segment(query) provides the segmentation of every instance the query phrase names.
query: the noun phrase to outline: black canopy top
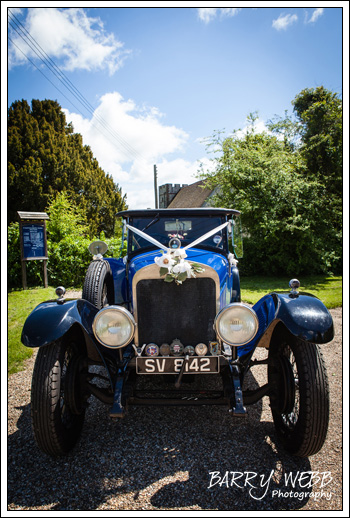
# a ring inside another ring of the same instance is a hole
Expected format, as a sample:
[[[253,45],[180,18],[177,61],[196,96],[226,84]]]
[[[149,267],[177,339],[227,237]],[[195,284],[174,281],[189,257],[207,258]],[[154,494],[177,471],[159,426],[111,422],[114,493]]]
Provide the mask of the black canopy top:
[[[170,209],[172,208],[162,209],[148,209],[140,210],[142,209],[128,210],[122,211],[117,213],[116,216],[125,218],[134,217],[154,217],[158,215],[161,217],[180,217],[201,216],[205,217],[216,216],[221,216],[238,215],[241,213],[238,211],[233,209],[219,208],[214,208],[207,207],[203,208],[178,208]]]

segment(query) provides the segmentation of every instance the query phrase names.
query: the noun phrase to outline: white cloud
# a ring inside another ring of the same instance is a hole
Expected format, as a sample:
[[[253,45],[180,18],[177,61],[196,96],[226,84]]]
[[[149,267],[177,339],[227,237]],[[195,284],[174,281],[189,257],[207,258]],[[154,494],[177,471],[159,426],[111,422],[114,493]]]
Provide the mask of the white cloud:
[[[198,15],[201,20],[205,23],[209,23],[210,22],[219,15],[222,18],[227,17],[231,17],[238,13],[240,10],[240,8],[198,8]]]
[[[78,69],[83,69],[89,71],[107,69],[111,75],[122,66],[125,59],[131,52],[123,48],[123,43],[117,40],[113,34],[105,34],[103,24],[99,18],[92,18],[87,16],[83,9],[77,8],[64,9],[52,8],[30,8],[26,19],[23,23],[24,30],[20,30],[18,22],[14,17],[16,13],[11,8],[9,12],[9,24],[10,36],[15,45],[10,44],[9,53],[9,67],[24,63],[26,59],[23,54],[27,55],[30,59],[38,61],[38,56],[35,50],[35,41],[42,48],[49,57],[60,60],[60,68],[71,71]],[[36,41],[31,40],[26,31],[28,31],[30,35]],[[15,26],[18,32],[14,31]],[[22,34],[23,38],[18,33]]]
[[[217,8],[198,8],[198,15],[200,19],[201,20],[205,23],[208,23],[213,20],[216,16],[217,12]]]
[[[290,15],[292,14],[282,15],[282,14],[275,20],[273,20],[272,26],[277,30],[285,30],[291,25],[297,21],[298,19],[297,15]]]
[[[316,21],[319,17],[323,15],[324,9],[322,8],[317,8],[312,14],[310,20],[309,19],[307,23],[312,23],[316,22]]]
[[[254,122],[254,124],[248,123],[244,128],[239,130],[235,132],[235,136],[240,139],[244,137],[250,132],[254,131],[255,134],[264,133],[272,134],[265,124],[265,122],[261,119],[257,118]]]
[[[103,170],[113,176],[115,182],[121,186],[123,194],[127,194],[127,202],[130,208],[141,208],[154,207],[154,185],[153,166],[157,163],[158,177],[158,186],[167,183],[193,183],[198,180],[194,177],[199,168],[199,163],[177,158],[172,160],[169,156],[173,153],[181,154],[190,136],[181,129],[163,124],[161,120],[162,116],[155,107],[138,107],[133,100],[124,100],[118,92],[106,94],[100,99],[100,103],[90,120],[64,109],[67,122],[72,122],[75,132],[83,135],[83,145],[89,145]]]

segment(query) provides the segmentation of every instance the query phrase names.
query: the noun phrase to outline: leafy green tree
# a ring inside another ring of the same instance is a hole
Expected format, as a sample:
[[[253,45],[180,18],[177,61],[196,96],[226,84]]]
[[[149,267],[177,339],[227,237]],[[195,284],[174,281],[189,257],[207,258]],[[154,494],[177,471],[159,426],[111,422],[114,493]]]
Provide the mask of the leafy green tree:
[[[342,179],[343,169],[342,126],[342,102],[338,95],[322,87],[312,89],[304,89],[293,101],[294,110],[301,127],[300,131],[302,144],[301,151],[306,162],[307,177],[316,179],[322,186],[316,193],[319,201],[320,211],[327,222],[326,232],[324,237],[333,248],[334,256],[339,257],[338,264],[338,270],[340,265],[342,242],[342,219],[343,185]]]
[[[323,234],[326,225],[319,214],[318,201],[313,194],[322,187],[315,178],[307,179],[305,173],[305,161],[300,152],[291,146],[287,139],[280,139],[267,132],[257,133],[255,126],[257,115],[252,113],[248,118],[249,129],[243,136],[241,131],[234,131],[232,136],[222,138],[221,132],[216,133],[208,142],[208,149],[214,148],[219,156],[214,159],[214,171],[204,173],[210,187],[220,187],[214,199],[215,205],[239,209],[242,213],[242,221],[245,238],[245,258],[241,261],[242,273],[282,274],[295,275],[306,273],[327,271],[331,265],[333,251],[326,250]]]
[[[295,116],[289,114],[286,109],[283,117],[275,115],[273,119],[268,121],[266,125],[269,131],[279,136],[279,140],[283,139],[286,148],[292,151],[298,150],[300,148],[301,140],[301,128],[300,123],[296,120]]]
[[[343,166],[342,127],[342,102],[338,95],[322,87],[312,89],[305,89],[296,96],[292,103],[294,110],[294,117],[290,116],[285,111],[285,118],[277,117],[267,125],[272,132],[283,136],[292,149],[298,148],[306,162],[305,173],[307,177],[316,179],[323,185],[332,201],[342,198],[342,170]]]
[[[342,217],[343,191],[342,172],[343,167],[342,130],[342,102],[338,95],[322,87],[302,90],[292,102],[294,110],[294,117],[288,116],[286,112],[284,119],[276,117],[268,126],[270,130],[284,137],[288,142],[292,149],[298,149],[305,162],[305,167],[303,171],[306,181],[314,181],[313,196],[317,199],[318,209],[312,222],[313,231],[322,236],[324,262],[330,272],[342,271]]]
[[[52,242],[58,242],[69,236],[73,238],[79,238],[87,235],[88,229],[85,220],[85,215],[79,207],[73,205],[68,194],[64,191],[57,194],[52,200],[48,208],[49,219],[47,225],[48,236]]]
[[[307,168],[307,174],[315,177],[325,184],[331,193],[341,194],[342,186],[342,103],[336,93],[333,93],[323,87],[319,87],[314,89],[306,89],[299,93],[292,102],[296,116],[300,124],[300,131],[302,143],[302,151],[306,160]]]
[[[110,236],[114,234],[115,213],[126,208],[126,196],[122,195],[121,188],[114,182],[112,177],[101,169],[89,146],[84,146],[81,135],[74,133],[72,125],[68,124],[60,106],[55,100],[32,100],[32,108],[26,100],[14,102],[9,109],[8,120],[8,222],[15,222],[18,210],[36,211],[45,211],[55,194],[64,190],[68,193],[73,203],[84,211],[91,236],[103,230]]]

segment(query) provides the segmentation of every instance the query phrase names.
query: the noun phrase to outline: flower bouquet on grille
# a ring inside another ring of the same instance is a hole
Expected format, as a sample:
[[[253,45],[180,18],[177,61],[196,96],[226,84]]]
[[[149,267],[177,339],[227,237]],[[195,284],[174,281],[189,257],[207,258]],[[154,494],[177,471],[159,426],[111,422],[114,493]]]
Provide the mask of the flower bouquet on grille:
[[[205,270],[199,263],[191,263],[185,260],[187,255],[184,249],[177,249],[175,250],[169,250],[161,256],[154,259],[156,264],[160,267],[160,276],[163,277],[166,282],[172,282],[174,281],[178,284],[182,284],[187,278],[196,277],[196,274],[204,272]]]

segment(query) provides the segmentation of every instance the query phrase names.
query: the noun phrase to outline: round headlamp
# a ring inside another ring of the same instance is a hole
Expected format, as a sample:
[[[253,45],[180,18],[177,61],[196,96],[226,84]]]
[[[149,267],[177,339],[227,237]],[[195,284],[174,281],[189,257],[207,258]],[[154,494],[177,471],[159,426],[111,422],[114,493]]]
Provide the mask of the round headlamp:
[[[216,332],[220,339],[224,342],[232,346],[240,346],[244,345],[252,340],[256,334],[259,326],[257,315],[253,309],[246,305],[241,303],[232,303],[221,310],[216,316],[214,324]]]
[[[130,342],[134,335],[135,329],[135,321],[131,313],[122,307],[116,306],[108,306],[97,313],[93,322],[93,331],[96,338],[102,345],[112,348],[119,348],[125,346]]]

